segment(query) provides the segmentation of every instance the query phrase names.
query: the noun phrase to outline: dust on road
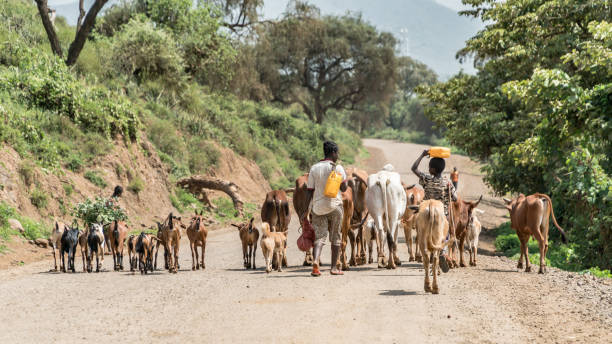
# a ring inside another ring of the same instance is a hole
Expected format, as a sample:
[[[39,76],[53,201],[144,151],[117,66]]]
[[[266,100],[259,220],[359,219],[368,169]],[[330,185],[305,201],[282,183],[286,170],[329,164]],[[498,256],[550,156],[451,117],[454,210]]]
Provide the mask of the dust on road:
[[[257,250],[257,271],[243,270],[240,240],[236,229],[222,229],[209,234],[205,271],[184,270],[192,265],[186,235],[182,243],[180,259],[183,270],[176,275],[161,271],[145,276],[124,272],[62,274],[46,272],[53,262],[44,261],[0,272],[0,342],[170,342],[239,342],[308,343],[317,342],[448,343],[587,342],[611,342],[609,305],[612,295],[603,287],[601,300],[585,297],[570,287],[571,282],[560,281],[562,272],[553,269],[548,276],[517,272],[512,261],[494,256],[480,256],[479,266],[454,270],[441,276],[441,295],[424,294],[423,289],[423,271],[419,264],[405,263],[396,270],[378,269],[375,264],[353,268],[343,276],[330,276],[329,271],[329,244],[324,248],[322,276],[316,279],[309,276],[310,268],[302,267],[303,255],[296,248],[297,222],[294,216],[290,229],[288,256],[290,268],[268,274],[263,271],[263,258]],[[422,150],[421,146],[366,139],[365,144],[373,152],[367,166],[372,172],[388,161],[395,165],[406,181],[410,183],[409,165]],[[472,185],[483,185],[477,171],[463,174],[459,190],[469,196]],[[400,237],[400,259],[407,262],[407,249]],[[105,268],[111,270],[112,258],[105,256]],[[489,213],[492,222],[502,220]],[[596,306],[607,302],[609,307]]]

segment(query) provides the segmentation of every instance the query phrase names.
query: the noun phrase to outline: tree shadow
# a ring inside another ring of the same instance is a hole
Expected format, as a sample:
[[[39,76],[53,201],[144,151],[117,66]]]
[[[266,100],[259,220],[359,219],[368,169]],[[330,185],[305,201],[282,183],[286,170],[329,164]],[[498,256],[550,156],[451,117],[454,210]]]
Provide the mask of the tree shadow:
[[[385,290],[380,292],[379,295],[384,296],[404,296],[419,295],[419,293],[415,291],[394,290],[393,290]]]

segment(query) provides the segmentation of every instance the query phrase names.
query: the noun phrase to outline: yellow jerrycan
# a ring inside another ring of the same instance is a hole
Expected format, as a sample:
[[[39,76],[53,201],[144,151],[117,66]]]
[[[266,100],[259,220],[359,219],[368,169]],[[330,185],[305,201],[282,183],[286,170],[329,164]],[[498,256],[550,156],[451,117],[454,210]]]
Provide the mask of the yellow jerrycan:
[[[337,197],[340,187],[341,183],[343,182],[343,178],[342,174],[336,172],[336,165],[332,163],[332,170],[328,177],[325,187],[324,192],[324,196],[329,198],[333,198]]]
[[[433,158],[449,158],[451,154],[451,152],[449,148],[443,147],[431,147],[429,151],[429,156]]]

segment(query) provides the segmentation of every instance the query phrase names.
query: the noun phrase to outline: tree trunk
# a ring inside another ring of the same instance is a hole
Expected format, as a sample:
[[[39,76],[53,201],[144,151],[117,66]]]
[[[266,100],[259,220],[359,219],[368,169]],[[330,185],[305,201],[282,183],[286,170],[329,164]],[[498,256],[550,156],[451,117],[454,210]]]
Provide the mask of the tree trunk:
[[[37,5],[41,19],[51,46],[53,53],[60,57],[63,57],[63,52],[52,22],[49,17],[49,9],[47,4],[47,0],[36,0]]]
[[[96,0],[87,13],[83,22],[76,35],[74,40],[70,46],[66,62],[67,65],[70,66],[76,63],[78,57],[83,48],[88,37],[95,24],[95,21],[98,14],[103,7],[109,0]],[[47,1],[45,0],[39,0],[42,1]]]
[[[195,175],[190,177],[181,179],[177,182],[177,186],[187,190],[198,197],[204,192],[203,189],[210,189],[222,191],[231,197],[235,208],[241,217],[243,214],[243,208],[244,202],[238,192],[239,188],[237,185],[230,181],[198,175]]]
[[[86,13],[84,9],[84,0],[79,0],[79,14],[76,27],[77,34],[80,29],[82,24],[82,21]]]

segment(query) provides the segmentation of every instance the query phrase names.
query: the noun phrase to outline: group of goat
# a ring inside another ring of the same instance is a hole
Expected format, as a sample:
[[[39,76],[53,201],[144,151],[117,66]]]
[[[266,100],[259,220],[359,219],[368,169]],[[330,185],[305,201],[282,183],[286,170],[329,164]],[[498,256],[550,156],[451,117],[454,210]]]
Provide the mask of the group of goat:
[[[52,247],[55,265],[54,270],[58,272],[58,259],[60,263],[59,270],[64,272],[68,270],[75,272],[75,259],[77,246],[80,246],[84,272],[93,272],[93,257],[95,253],[96,264],[95,271],[99,272],[102,267],[105,251],[111,253],[113,257],[113,266],[115,271],[123,270],[124,245],[127,247],[130,271],[134,272],[137,268],[143,274],[154,271],[157,267],[157,255],[160,245],[164,247],[165,268],[175,274],[180,267],[178,261],[178,257],[181,234],[181,228],[186,228],[194,261],[193,270],[205,267],[204,258],[207,230],[204,225],[202,213],[196,213],[188,227],[182,224],[181,217],[174,216],[171,212],[162,223],[157,222],[157,233],[153,234],[145,232],[135,235],[129,235],[128,225],[122,221],[114,221],[108,224],[93,223],[82,231],[76,223],[69,225],[56,221],[51,234],[50,242]],[[201,263],[198,258],[197,246],[201,247],[202,252]]]

